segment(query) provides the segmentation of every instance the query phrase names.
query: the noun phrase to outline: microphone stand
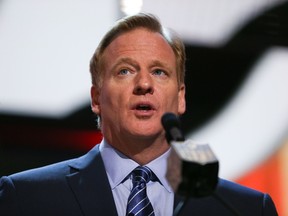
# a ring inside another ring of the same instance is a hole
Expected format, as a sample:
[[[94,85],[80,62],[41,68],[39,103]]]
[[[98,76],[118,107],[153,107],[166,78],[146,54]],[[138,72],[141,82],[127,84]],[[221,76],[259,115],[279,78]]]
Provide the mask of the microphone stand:
[[[182,210],[183,210],[189,199],[189,197],[185,197],[185,199],[180,201],[174,210],[173,215],[174,216],[179,216]]]
[[[181,159],[182,169],[181,167],[182,178],[181,182],[176,190],[178,195],[179,195],[185,198],[179,202],[174,211],[173,216],[179,216],[181,212],[184,208],[188,202],[190,197],[199,198],[209,196],[211,196],[215,199],[235,216],[240,216],[240,213],[228,202],[218,193],[217,194],[216,189],[218,182],[218,178],[219,164],[218,160],[211,160],[207,161],[203,164],[198,161],[187,160],[189,158],[184,158],[179,149],[179,145],[183,145],[183,143],[179,144],[172,141],[170,145],[179,151],[175,151]],[[197,145],[194,149],[193,154],[201,155],[204,159],[205,154],[211,155],[212,154],[211,150],[208,145],[201,147]],[[183,146],[185,150],[184,153],[188,150],[185,146]],[[187,141],[189,146],[192,142]]]

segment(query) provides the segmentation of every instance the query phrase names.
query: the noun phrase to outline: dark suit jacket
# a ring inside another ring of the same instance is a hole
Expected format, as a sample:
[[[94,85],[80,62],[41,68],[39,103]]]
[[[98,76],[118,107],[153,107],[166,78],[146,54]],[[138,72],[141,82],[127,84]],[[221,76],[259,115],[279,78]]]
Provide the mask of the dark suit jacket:
[[[66,161],[44,167],[23,172],[6,177],[2,177],[0,181],[0,216],[10,215],[33,216],[92,216],[110,216],[117,215],[116,209],[108,179],[100,153],[97,145],[85,155],[79,158]],[[242,215],[258,216],[263,215],[267,216],[277,215],[274,205],[269,195],[254,191],[231,182],[220,180],[217,188],[216,193],[228,202]],[[218,200],[213,197],[207,197],[198,199],[190,199],[180,215],[202,215],[200,216],[209,215],[233,215],[229,209]],[[180,201],[176,196],[175,201]]]

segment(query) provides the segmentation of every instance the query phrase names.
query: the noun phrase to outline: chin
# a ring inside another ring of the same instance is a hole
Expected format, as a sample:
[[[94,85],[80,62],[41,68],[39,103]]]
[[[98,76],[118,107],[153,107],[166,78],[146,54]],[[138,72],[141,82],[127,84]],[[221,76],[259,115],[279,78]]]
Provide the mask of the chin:
[[[152,130],[151,127],[146,129],[144,128],[143,128],[140,130],[132,131],[132,133],[130,133],[136,137],[142,138],[145,139],[145,138],[149,139],[154,138],[158,136],[162,133],[162,130]]]

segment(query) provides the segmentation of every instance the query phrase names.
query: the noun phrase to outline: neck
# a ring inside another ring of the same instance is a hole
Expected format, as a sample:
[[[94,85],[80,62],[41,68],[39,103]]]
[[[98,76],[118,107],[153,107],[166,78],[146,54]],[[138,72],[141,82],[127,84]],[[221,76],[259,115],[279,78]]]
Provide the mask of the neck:
[[[165,136],[160,136],[155,139],[146,137],[144,138],[140,138],[138,137],[134,139],[130,138],[127,140],[119,140],[115,141],[107,139],[108,143],[116,149],[122,153],[136,162],[140,165],[144,165],[150,162],[160,156],[164,153],[169,149],[169,145],[166,140]]]

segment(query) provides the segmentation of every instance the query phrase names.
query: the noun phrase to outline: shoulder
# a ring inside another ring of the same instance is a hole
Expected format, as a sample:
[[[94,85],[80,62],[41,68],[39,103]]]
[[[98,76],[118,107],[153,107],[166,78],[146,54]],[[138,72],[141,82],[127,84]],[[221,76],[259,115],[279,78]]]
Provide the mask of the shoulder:
[[[231,205],[236,206],[240,209],[249,209],[249,211],[261,212],[265,215],[277,215],[276,209],[273,201],[269,194],[258,191],[230,181],[222,179],[219,179],[218,185],[215,193],[218,198],[223,199],[223,201],[231,203]]]
[[[2,183],[9,181],[13,182],[14,184],[21,183],[26,183],[28,184],[34,182],[48,182],[52,183],[58,181],[65,180],[66,176],[78,170],[86,167],[90,165],[95,159],[99,155],[99,150],[97,146],[96,146],[84,155],[80,157],[67,160],[48,165],[41,167],[27,170],[13,174],[7,177],[2,177]]]
[[[0,180],[0,206],[1,212],[5,215],[21,215],[20,210],[23,208],[22,203],[29,203],[31,206],[31,200],[33,200],[35,204],[41,200],[42,193],[46,195],[46,200],[50,200],[51,194],[58,192],[62,193],[67,191],[67,187],[65,183],[65,175],[68,171],[68,165],[69,161],[62,162],[39,168],[29,170],[21,172],[8,176],[3,176]],[[49,185],[55,185],[52,187]]]
[[[219,193],[230,195],[232,195],[236,194],[239,196],[250,196],[254,197],[263,196],[263,193],[261,192],[247,187],[231,181],[223,179],[219,179],[218,185],[216,191]]]
[[[80,169],[86,166],[89,166],[98,154],[99,153],[98,148],[94,147],[94,148],[84,155],[80,157],[67,160],[48,165],[41,167],[23,171],[18,173],[13,174],[7,177],[10,179],[14,182],[23,182],[48,181],[53,182],[53,180],[60,179],[65,179],[67,175],[71,174],[76,170]]]
[[[63,204],[63,200],[71,206],[75,206],[75,200],[71,188],[70,179],[76,176],[84,177],[91,176],[91,173],[94,173],[96,167],[101,167],[101,159],[98,148],[94,148],[86,154],[80,157],[33,169],[13,174],[9,176],[3,176],[0,180],[0,211],[5,215],[18,215],[15,213],[21,209],[28,212],[33,211],[39,208],[36,206],[41,206],[41,212],[45,211],[49,212],[53,205]],[[54,211],[62,211],[59,205]],[[56,214],[60,216],[65,214]],[[81,171],[82,175],[78,175]],[[33,210],[31,206],[36,208]],[[36,214],[40,216],[44,214]],[[48,215],[54,215],[53,213]]]
[[[69,163],[70,163],[77,159],[70,159],[72,160],[68,160],[60,162],[45,166],[28,170],[13,174],[9,176],[8,177],[14,181],[25,181],[29,182],[35,180],[41,180],[45,179],[50,180],[52,179],[60,176],[69,173]]]
[[[217,187],[213,194],[211,196],[201,197],[191,197],[182,211],[182,215],[193,215],[191,214],[207,216],[212,215],[230,216],[230,215],[265,216],[276,216],[277,212],[274,203],[269,195],[227,180],[219,179]],[[176,196],[179,202],[179,197]]]

